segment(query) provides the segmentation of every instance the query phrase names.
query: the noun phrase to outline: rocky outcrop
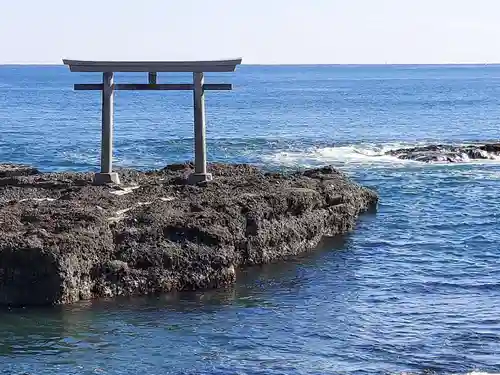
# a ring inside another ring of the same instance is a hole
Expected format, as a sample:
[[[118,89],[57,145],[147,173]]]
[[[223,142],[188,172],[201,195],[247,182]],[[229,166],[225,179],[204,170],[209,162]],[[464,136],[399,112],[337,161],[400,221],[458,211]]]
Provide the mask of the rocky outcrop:
[[[11,164],[0,164],[0,178],[4,177],[19,176],[27,176],[39,173],[37,169],[30,166]]]
[[[191,165],[171,165],[159,171],[143,172],[132,170],[120,170],[121,186],[92,186],[90,173],[41,173],[29,167],[0,166],[0,305],[38,305],[72,303],[79,300],[102,297],[139,295],[202,288],[214,288],[235,282],[235,268],[279,260],[314,248],[323,236],[339,234],[351,230],[359,213],[375,205],[378,199],[375,193],[354,183],[345,175],[329,167],[288,174],[266,173],[247,165],[210,165],[215,181],[204,185],[192,186],[186,183]]]
[[[480,159],[485,160],[500,160],[500,143],[495,144],[475,145],[464,145],[460,146],[448,145],[432,145],[392,150],[388,151],[386,155],[394,156],[400,159],[412,160],[416,161],[429,163],[436,162],[457,163]]]

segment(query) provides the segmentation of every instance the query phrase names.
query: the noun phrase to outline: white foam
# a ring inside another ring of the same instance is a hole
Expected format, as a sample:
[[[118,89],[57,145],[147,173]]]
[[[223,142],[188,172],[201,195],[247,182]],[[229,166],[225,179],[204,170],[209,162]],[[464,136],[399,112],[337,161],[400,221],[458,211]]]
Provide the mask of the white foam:
[[[312,148],[304,151],[284,152],[279,152],[273,155],[268,156],[264,156],[264,161],[275,165],[312,167],[325,164],[368,164],[373,165],[382,164],[396,164],[401,165],[415,163],[415,161],[398,159],[396,156],[384,155],[388,151],[394,149],[408,148],[413,146],[399,144],[388,144],[384,145],[358,145],[334,147],[316,148]]]
[[[459,165],[465,163],[470,163],[479,164],[500,162],[500,155],[489,154],[485,152],[484,156],[489,159],[471,159],[464,153],[457,158],[456,163],[449,163],[444,156],[442,161],[437,161],[430,163],[424,163],[419,161],[400,159],[395,156],[385,155],[388,151],[428,145],[430,143],[416,143],[412,144],[396,143],[388,143],[386,144],[363,144],[334,147],[312,148],[302,151],[280,152],[267,156],[263,156],[264,162],[274,165],[278,165],[288,167],[313,167],[326,164],[331,164],[339,167],[360,165],[379,166],[385,166],[426,165]]]

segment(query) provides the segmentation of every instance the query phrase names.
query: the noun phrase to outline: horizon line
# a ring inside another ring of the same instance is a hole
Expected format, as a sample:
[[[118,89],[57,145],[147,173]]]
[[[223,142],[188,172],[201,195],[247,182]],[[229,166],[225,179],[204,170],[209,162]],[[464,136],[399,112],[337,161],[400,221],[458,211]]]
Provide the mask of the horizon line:
[[[498,62],[424,62],[413,63],[409,62],[391,63],[386,62],[382,63],[242,63],[241,66],[466,66],[489,65],[500,65],[500,61]],[[64,63],[46,62],[0,62],[0,66],[59,66],[64,67]],[[127,60],[115,60],[118,61],[129,61]]]

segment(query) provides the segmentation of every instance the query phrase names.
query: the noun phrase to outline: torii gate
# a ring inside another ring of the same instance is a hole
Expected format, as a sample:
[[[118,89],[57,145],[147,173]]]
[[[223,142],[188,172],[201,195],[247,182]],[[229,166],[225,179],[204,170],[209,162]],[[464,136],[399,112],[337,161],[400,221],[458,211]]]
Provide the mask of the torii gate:
[[[203,61],[88,61],[63,59],[63,63],[69,66],[71,72],[99,72],[103,74],[103,84],[74,84],[74,90],[97,90],[102,91],[102,125],[101,148],[101,171],[94,176],[94,184],[120,183],[118,174],[112,170],[113,141],[113,99],[115,90],[192,90],[194,101],[195,171],[189,177],[189,182],[193,184],[211,180],[212,176],[207,171],[206,160],[205,115],[204,92],[208,90],[232,90],[232,84],[204,84],[204,72],[230,72],[235,71],[237,65],[241,64],[242,58],[227,60]],[[193,83],[177,84],[157,84],[157,72],[193,72]],[[113,78],[115,72],[141,72],[148,73],[149,84],[115,84]]]

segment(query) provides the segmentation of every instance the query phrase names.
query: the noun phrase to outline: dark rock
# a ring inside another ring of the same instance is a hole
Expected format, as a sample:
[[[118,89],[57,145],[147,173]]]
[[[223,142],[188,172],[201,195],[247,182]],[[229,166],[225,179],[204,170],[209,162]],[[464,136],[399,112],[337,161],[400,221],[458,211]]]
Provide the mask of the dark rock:
[[[174,171],[172,172],[188,170],[194,169],[194,165],[191,163],[186,163],[182,164],[175,164],[167,165],[164,169],[164,171]]]
[[[121,187],[93,186],[91,173],[57,173],[5,176],[0,179],[0,305],[37,305],[71,303],[83,299],[103,297],[140,295],[180,290],[221,287],[235,281],[235,268],[283,259],[314,248],[323,236],[339,234],[351,230],[359,213],[375,206],[378,198],[375,193],[352,182],[346,175],[329,167],[292,174],[267,174],[249,165],[209,165],[216,180],[202,187],[179,183],[191,165],[186,164],[144,173],[132,170],[120,170]]]
[[[497,144],[489,144],[481,146],[480,149],[488,152],[493,153],[500,154],[500,143],[495,143]]]
[[[477,160],[498,159],[500,156],[500,144],[470,145],[462,145],[458,146],[454,145],[430,145],[411,148],[405,148],[387,151],[385,155],[390,155],[405,160],[412,160],[420,162],[431,163],[436,162],[455,163],[466,162],[470,160]]]
[[[6,177],[23,176],[28,176],[40,173],[37,169],[30,166],[10,164],[0,164],[0,178]]]

